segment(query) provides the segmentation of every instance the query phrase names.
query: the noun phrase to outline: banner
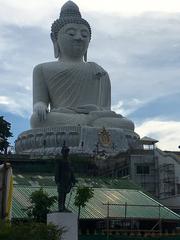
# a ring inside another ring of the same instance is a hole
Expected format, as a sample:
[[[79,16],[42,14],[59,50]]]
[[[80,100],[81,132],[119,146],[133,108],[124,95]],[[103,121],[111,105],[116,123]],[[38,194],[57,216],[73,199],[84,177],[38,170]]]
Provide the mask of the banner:
[[[5,164],[0,165],[0,218],[4,220],[10,220],[11,218],[12,201],[13,187],[13,182],[12,169],[10,164],[9,163],[5,163]]]

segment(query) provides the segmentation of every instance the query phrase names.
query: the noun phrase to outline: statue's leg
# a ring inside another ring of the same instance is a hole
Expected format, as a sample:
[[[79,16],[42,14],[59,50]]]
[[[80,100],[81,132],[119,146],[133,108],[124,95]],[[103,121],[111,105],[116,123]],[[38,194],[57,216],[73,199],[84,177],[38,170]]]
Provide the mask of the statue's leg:
[[[119,128],[126,129],[134,131],[134,123],[130,120],[126,118],[119,114],[114,113],[116,112],[110,111],[94,111],[90,113],[88,117],[88,121],[87,121],[89,126],[96,127],[116,128]]]
[[[58,208],[60,212],[63,212],[65,210],[65,206],[66,194],[64,190],[60,187],[58,185]]]
[[[125,129],[129,130],[134,131],[135,125],[134,127],[134,123],[130,120],[124,117],[120,118],[113,118],[103,117],[98,119],[96,119],[93,123],[92,121],[92,125],[93,127],[97,127],[114,128],[118,128]]]
[[[122,118],[122,115],[118,114],[117,114],[113,111],[91,111],[88,115],[88,124],[92,123],[93,122],[98,119],[103,118]]]

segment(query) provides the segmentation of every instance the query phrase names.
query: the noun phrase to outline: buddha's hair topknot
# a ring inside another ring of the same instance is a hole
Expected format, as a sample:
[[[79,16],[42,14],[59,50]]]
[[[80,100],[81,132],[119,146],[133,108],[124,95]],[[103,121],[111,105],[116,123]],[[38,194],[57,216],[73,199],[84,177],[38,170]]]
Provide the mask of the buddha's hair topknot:
[[[91,38],[91,29],[89,24],[86,20],[81,17],[81,12],[80,14],[78,6],[73,2],[71,1],[68,1],[62,6],[59,19],[55,20],[51,27],[51,37],[52,41],[56,41],[57,39],[59,30],[67,24],[72,23],[80,24],[84,24],[88,29],[90,34],[90,40]]]

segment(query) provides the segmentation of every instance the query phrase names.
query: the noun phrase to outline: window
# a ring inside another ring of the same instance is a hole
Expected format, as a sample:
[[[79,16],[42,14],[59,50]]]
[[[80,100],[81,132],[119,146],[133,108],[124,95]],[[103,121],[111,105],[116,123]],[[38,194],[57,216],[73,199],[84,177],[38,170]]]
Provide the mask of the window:
[[[145,165],[138,165],[136,169],[136,173],[139,174],[149,174],[150,172],[149,166]]]

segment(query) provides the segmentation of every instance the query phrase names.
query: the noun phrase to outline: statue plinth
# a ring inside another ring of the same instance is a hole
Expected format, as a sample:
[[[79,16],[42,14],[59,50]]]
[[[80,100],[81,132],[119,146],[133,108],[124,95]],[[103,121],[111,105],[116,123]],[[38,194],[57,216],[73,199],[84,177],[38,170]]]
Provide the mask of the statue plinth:
[[[61,154],[62,145],[65,141],[71,152],[76,154],[80,153],[84,153],[91,154],[101,152],[107,153],[109,155],[115,155],[120,152],[126,152],[128,149],[136,147],[139,142],[139,136],[133,131],[117,128],[99,128],[83,126],[55,126],[53,127],[48,127],[33,129],[24,132],[19,135],[17,139],[15,144],[16,152],[19,154],[49,155]]]
[[[54,212],[56,213],[51,213],[47,214],[47,223],[50,223],[55,225],[59,227],[59,228],[64,227],[65,232],[63,233],[62,238],[62,239],[67,240],[78,240],[78,219],[77,215],[73,214],[74,213],[62,212]]]

